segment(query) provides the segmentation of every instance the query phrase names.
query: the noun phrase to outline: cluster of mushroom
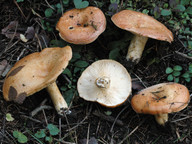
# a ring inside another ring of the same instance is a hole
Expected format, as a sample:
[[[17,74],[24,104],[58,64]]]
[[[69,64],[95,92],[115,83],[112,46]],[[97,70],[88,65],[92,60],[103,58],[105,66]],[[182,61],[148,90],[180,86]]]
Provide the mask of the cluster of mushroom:
[[[6,101],[14,101],[18,103],[22,103],[26,97],[44,88],[48,90],[58,114],[62,115],[68,107],[55,82],[57,78],[67,66],[72,56],[72,51],[70,45],[62,48],[46,48],[39,52],[34,53],[27,56],[22,59],[15,64],[6,76],[3,87],[3,94]],[[115,107],[120,105],[126,101],[131,94],[132,88],[131,78],[126,68],[117,61],[104,59],[96,61],[86,68],[78,80],[77,85],[79,96],[89,101],[95,101],[107,107]],[[175,112],[185,108],[189,102],[189,91],[185,86],[175,83],[162,83],[143,90],[132,98],[131,103],[134,110],[139,113],[153,114],[159,124],[163,125],[168,119],[168,113]],[[56,26],[57,29],[61,38],[70,43],[77,44],[88,44],[94,41],[106,29],[106,20],[105,16],[101,10],[92,6],[82,9],[72,9],[63,14]],[[143,50],[148,37],[170,42],[173,41],[172,33],[161,23],[149,16],[141,13],[129,10],[124,10],[112,16],[112,21],[119,27],[135,34],[128,51],[127,59],[137,63],[139,62]]]

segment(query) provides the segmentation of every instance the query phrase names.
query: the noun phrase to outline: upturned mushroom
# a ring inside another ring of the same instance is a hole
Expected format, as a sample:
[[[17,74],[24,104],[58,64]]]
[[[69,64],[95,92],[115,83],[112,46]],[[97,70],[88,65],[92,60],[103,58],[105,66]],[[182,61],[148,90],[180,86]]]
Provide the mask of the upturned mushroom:
[[[50,95],[56,110],[57,110],[58,114],[63,114],[64,110],[68,108],[67,104],[64,99],[57,86],[55,82],[57,78],[63,71],[67,66],[69,61],[72,57],[72,51],[70,46],[67,46],[62,48],[55,47],[57,48],[46,48],[44,49],[40,52],[36,52],[29,55],[28,55],[17,62],[11,69],[8,73],[5,79],[3,86],[3,95],[5,100],[8,101],[13,101],[22,104],[26,97],[27,97],[45,88],[46,88]]]
[[[142,13],[130,10],[123,10],[113,15],[111,19],[116,26],[122,29],[129,31],[134,34],[134,36],[131,41],[129,46],[128,51],[126,58],[129,62],[129,60],[135,63],[137,63],[139,62],[141,57],[146,43],[148,39],[149,38],[158,39],[156,40],[166,41],[170,43],[173,41],[173,35],[171,31],[164,25],[152,17]]]
[[[60,31],[59,32],[60,37],[64,40],[70,43],[77,44],[87,44],[92,42],[97,39],[98,36],[105,30],[106,26],[106,20],[105,16],[101,10],[99,8],[90,6],[89,7],[82,9],[73,9],[66,12],[63,15],[59,20],[56,26],[56,30]]]
[[[90,65],[90,66],[86,68],[78,80],[77,85],[78,92],[80,97],[88,101],[92,101],[97,102],[104,106],[109,107],[115,107],[121,104],[125,101],[126,101],[129,96],[131,93],[131,89],[132,85],[131,82],[131,78],[127,70],[119,63],[113,60],[98,60]]]
[[[188,89],[183,85],[176,83],[162,83],[147,88],[140,91],[138,94],[134,95],[131,101],[132,108],[133,108],[135,112],[140,113],[149,114],[154,115],[156,120],[158,124],[163,125],[168,121],[168,114],[173,112],[177,112],[183,110],[188,104],[190,100],[190,97]]]

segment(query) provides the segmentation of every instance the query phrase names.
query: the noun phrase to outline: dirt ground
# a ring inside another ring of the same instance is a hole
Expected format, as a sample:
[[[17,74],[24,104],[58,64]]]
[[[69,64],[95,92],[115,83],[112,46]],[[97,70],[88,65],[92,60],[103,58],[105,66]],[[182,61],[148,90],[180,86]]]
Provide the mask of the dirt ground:
[[[134,113],[130,103],[131,95],[125,103],[118,107],[114,108],[107,108],[97,103],[86,101],[79,97],[77,91],[74,94],[72,105],[70,109],[72,113],[64,116],[58,116],[46,90],[42,90],[27,98],[22,105],[17,104],[13,102],[6,102],[3,98],[2,87],[5,76],[1,74],[0,79],[0,144],[14,144],[18,143],[12,134],[14,130],[20,131],[28,137],[28,144],[36,144],[40,142],[35,139],[34,135],[38,130],[43,129],[50,123],[55,125],[60,129],[60,133],[54,137],[53,143],[62,143],[67,144],[78,143],[87,144],[90,138],[89,144],[139,144],[192,144],[192,107],[190,102],[187,108],[178,113],[169,114],[169,121],[163,126],[158,125],[155,120],[154,116]],[[0,28],[1,30],[8,26],[10,22],[17,21],[18,23],[14,25],[7,35],[0,33],[0,61],[8,64],[12,66],[20,59],[25,56],[34,52],[40,51],[43,46],[43,40],[45,45],[49,43],[52,39],[59,38],[57,31],[48,32],[41,27],[40,20],[43,15],[43,9],[47,7],[47,3],[43,1],[35,1],[31,2],[27,0],[18,4],[12,0],[8,1],[2,0],[0,2],[1,7],[0,12]],[[164,42],[151,39],[147,42],[146,49],[140,63],[134,66],[126,62],[124,50],[118,61],[126,67],[132,77],[133,85],[133,95],[145,87],[163,82],[167,82],[167,76],[164,70],[169,66],[179,65],[182,64],[187,66],[192,61],[176,53],[176,51],[184,53],[188,50],[184,48],[181,40],[178,39],[176,34],[174,34],[174,40],[171,44]],[[106,37],[106,33],[99,37],[96,41],[82,48],[83,55],[84,57],[92,51],[97,59],[107,59],[109,50],[105,49],[109,41]],[[19,39],[17,34],[26,32],[27,28],[32,26],[35,30],[35,35],[29,42],[24,42]],[[120,30],[114,26],[109,17],[107,18],[108,26],[118,31],[120,35],[126,35],[125,31]],[[6,121],[6,113],[11,113],[15,120],[13,121]],[[59,76],[57,83],[60,88],[66,78]],[[189,88],[191,93],[191,83],[180,82]],[[43,18],[52,24],[56,19],[49,19]],[[157,57],[158,61],[149,63],[149,59],[153,59]],[[87,61],[91,64],[95,60],[94,58]],[[119,36],[112,38],[115,40],[121,40]],[[102,10],[106,13],[107,7],[104,6]],[[35,109],[41,109],[33,115]],[[46,143],[42,138],[41,143]],[[58,18],[60,15],[53,15]],[[80,76],[77,73],[76,79]],[[47,108],[42,108],[43,105]],[[112,114],[105,114],[109,112]]]

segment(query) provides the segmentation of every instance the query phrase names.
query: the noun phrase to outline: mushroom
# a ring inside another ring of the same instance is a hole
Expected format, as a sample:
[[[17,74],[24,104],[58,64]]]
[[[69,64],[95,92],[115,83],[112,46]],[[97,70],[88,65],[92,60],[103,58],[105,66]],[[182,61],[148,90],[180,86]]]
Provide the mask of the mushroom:
[[[126,58],[126,59],[131,61],[135,63],[137,63],[139,62],[141,57],[146,43],[148,39],[149,38],[158,39],[156,40],[168,41],[170,44],[173,40],[173,36],[172,32],[163,25],[163,24],[156,20],[152,17],[142,13],[130,10],[123,10],[113,15],[111,19],[116,26],[122,29],[129,31],[134,34],[134,36],[131,41]]]
[[[133,108],[135,112],[139,113],[150,114],[154,115],[156,120],[158,124],[163,125],[168,121],[168,113],[176,112],[180,111],[186,107],[187,107],[188,104],[190,100],[190,97],[188,89],[183,85],[176,83],[162,83],[147,88],[140,91],[138,94],[134,95],[131,101],[132,108]]]
[[[101,10],[99,8],[90,6],[89,7],[82,9],[73,9],[66,12],[63,15],[59,20],[56,26],[56,30],[60,31],[59,32],[60,37],[64,40],[70,43],[77,44],[87,44],[92,42],[97,39],[98,36],[105,30],[106,26],[106,20],[105,16]]]
[[[45,88],[47,89],[50,95],[54,105],[58,113],[62,115],[63,110],[68,108],[67,104],[64,99],[59,90],[55,82],[57,78],[63,71],[67,66],[69,61],[72,57],[72,51],[70,46],[65,46],[67,47],[59,48],[58,47],[52,48],[46,48],[44,49],[40,52],[36,52],[29,55],[28,55],[17,62],[11,69],[8,73],[5,79],[3,86],[3,95],[5,100],[8,101],[13,101],[22,104],[26,97],[31,95]]]
[[[129,74],[125,68],[119,63],[113,60],[98,60],[85,69],[78,80],[77,85],[78,92],[80,97],[88,101],[92,101],[97,102],[104,106],[109,107],[115,107],[123,103],[128,98],[131,93],[131,89],[132,85],[131,82],[131,78]]]

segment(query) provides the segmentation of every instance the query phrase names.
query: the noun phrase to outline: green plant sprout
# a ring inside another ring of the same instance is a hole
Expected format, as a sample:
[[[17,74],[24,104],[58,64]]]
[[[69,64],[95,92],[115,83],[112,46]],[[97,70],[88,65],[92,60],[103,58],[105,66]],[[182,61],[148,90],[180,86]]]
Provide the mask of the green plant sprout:
[[[169,67],[166,68],[166,71],[165,71],[168,76],[167,79],[169,81],[173,81],[178,83],[180,80],[180,78],[183,78],[186,82],[190,82],[191,81],[192,73],[192,64],[189,64],[188,69],[189,70],[186,70],[183,74],[181,73],[183,69],[180,65],[175,65],[173,68]]]
[[[85,8],[89,6],[89,2],[87,1],[77,0],[73,0],[74,4],[76,9],[81,9]]]
[[[19,143],[27,143],[28,139],[24,134],[17,130],[14,130],[13,132],[13,136],[16,138]]]
[[[36,132],[35,135],[36,138],[40,139],[44,138],[45,141],[51,143],[53,142],[53,136],[54,136],[58,135],[60,131],[56,126],[52,124],[48,124],[46,128],[47,129],[42,129]]]

